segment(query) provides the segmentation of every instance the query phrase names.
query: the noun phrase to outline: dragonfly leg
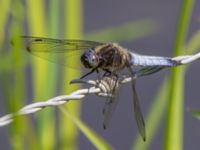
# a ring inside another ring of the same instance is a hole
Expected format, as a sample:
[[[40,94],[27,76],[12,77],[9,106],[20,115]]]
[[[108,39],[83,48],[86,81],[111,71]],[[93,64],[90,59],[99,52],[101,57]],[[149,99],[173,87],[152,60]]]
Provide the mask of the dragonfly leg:
[[[91,74],[95,71],[97,70],[97,68],[93,68],[93,69],[84,75],[79,78],[82,79]]]
[[[100,84],[101,80],[102,79],[98,69],[96,69],[97,76],[98,80],[97,79],[98,86]]]
[[[118,78],[119,77],[118,74],[115,73],[110,71],[111,70],[106,69],[102,69],[106,72],[104,72],[103,77],[108,76],[116,76]]]
[[[94,68],[90,71],[81,77],[79,78],[82,79],[96,71],[98,75],[98,78],[101,78],[99,76],[99,72],[98,68],[99,68],[101,64],[99,65],[98,66]]]
[[[103,77],[108,76],[109,76],[113,73],[107,69],[102,69],[105,71],[103,75]]]

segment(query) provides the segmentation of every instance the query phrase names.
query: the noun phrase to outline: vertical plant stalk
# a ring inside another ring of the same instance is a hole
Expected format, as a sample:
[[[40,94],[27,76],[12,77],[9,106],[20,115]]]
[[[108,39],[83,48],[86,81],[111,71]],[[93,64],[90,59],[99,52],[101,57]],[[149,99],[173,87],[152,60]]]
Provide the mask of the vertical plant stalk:
[[[11,112],[14,112],[24,105],[24,100],[26,96],[25,81],[26,77],[25,76],[24,59],[22,54],[21,53],[22,46],[21,41],[16,39],[15,37],[22,33],[23,27],[23,20],[24,22],[22,5],[21,1],[17,0],[11,3],[11,16],[12,18],[10,26],[10,37],[17,42],[15,44],[12,48],[13,48],[10,52],[10,56],[8,52],[8,58],[6,58],[12,60],[9,62],[11,67],[10,68],[9,72],[6,72],[5,75],[4,79],[10,86],[5,90],[11,91],[13,92],[8,92],[9,95],[5,96],[8,98],[6,101],[8,108]],[[19,150],[24,149],[25,141],[27,140],[24,140],[26,132],[27,126],[26,127],[27,120],[24,120],[24,118],[17,118],[11,126],[10,129],[11,135],[10,137],[12,145],[12,149],[17,150]],[[11,75],[12,77],[12,82],[10,79]]]
[[[65,33],[66,38],[71,39],[80,39],[82,35],[82,0],[66,0],[64,5],[65,7],[66,12],[64,13],[66,18],[64,19],[65,21],[66,32]],[[63,150],[65,149],[76,150],[78,146],[77,140],[78,132],[77,127],[70,120],[65,117],[61,117],[60,130],[60,136],[61,146]],[[74,61],[74,67],[78,69],[74,70],[67,68],[64,70],[63,87],[62,89],[64,93],[69,93],[77,89],[79,87],[76,85],[69,85],[70,80],[80,77],[80,68],[81,67],[76,64],[76,60],[75,60],[70,59],[65,61]],[[67,104],[67,107],[70,113],[71,113],[78,117],[80,113],[80,102],[72,102]]]
[[[0,21],[0,47],[3,47],[2,46],[4,41],[5,35],[5,29],[6,23],[8,19],[10,7],[10,0],[3,0],[1,1],[0,2],[0,8],[1,12],[0,17],[1,18]],[[1,48],[0,48],[0,52],[1,52]]]
[[[171,75],[170,88],[169,101],[167,111],[167,119],[165,135],[164,148],[166,150],[179,150],[183,149],[183,121],[184,97],[183,99],[184,91],[184,73],[185,75],[184,67],[177,67],[172,70]],[[175,56],[184,54],[185,52],[185,45],[188,28],[190,21],[190,17],[192,12],[194,1],[195,0],[183,0],[181,8],[180,15],[177,27],[177,31],[174,49],[174,54]]]
[[[49,7],[49,11],[48,25],[49,33],[48,31],[50,37],[56,37],[54,36],[58,35],[59,23],[60,1],[50,0]],[[49,131],[51,131],[50,135],[48,134],[44,134],[47,136],[44,136],[45,145],[46,149],[50,150],[51,149],[56,149],[56,142],[57,140],[55,134],[56,132],[55,125],[54,113],[55,114],[54,108],[53,110],[49,110],[45,113],[44,120],[47,125],[51,125],[46,129]],[[48,66],[48,70],[49,74],[46,76],[48,76],[48,80],[46,86],[48,87],[46,90],[48,94],[48,98],[49,97],[55,96],[57,88],[57,83],[58,79],[57,75],[57,65],[55,64],[49,63]]]
[[[34,99],[45,99],[50,97],[53,95],[53,91],[52,87],[50,87],[56,79],[52,79],[52,73],[50,68],[49,70],[49,63],[44,60],[41,59],[36,57],[32,57],[33,59],[33,83],[34,95]],[[45,1],[35,0],[29,0],[28,2],[27,0],[28,22],[30,34],[30,35],[35,36],[43,36],[47,35],[47,31],[49,23],[45,22],[46,18],[45,11],[46,11],[45,6]],[[49,150],[54,149],[54,140],[55,142],[54,135],[54,125],[53,110],[46,110],[41,113],[38,117],[37,124],[38,130],[37,135],[38,137],[39,149],[47,149]]]

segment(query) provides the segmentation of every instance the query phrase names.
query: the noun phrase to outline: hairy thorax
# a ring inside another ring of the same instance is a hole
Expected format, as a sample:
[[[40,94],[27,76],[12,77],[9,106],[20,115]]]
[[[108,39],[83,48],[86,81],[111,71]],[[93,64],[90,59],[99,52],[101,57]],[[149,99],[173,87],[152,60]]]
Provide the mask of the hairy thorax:
[[[112,72],[116,72],[121,70],[125,68],[128,64],[130,55],[127,49],[124,48],[115,43],[110,43],[106,44],[99,46],[94,49],[95,50],[97,54],[100,58],[102,62],[101,68],[104,69],[108,70]]]

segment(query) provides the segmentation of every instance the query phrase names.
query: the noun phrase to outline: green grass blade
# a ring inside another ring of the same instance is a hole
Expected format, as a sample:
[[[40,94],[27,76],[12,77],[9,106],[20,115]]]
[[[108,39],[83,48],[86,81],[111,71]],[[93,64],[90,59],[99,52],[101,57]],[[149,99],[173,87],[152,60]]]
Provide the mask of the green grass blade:
[[[59,20],[60,16],[59,18],[60,14],[59,15],[60,11],[60,3],[59,1],[51,0],[50,0],[49,9],[49,20],[48,18],[49,22],[48,24],[49,29],[50,37],[55,37],[57,36],[59,32],[59,27],[58,29],[59,25],[60,19]]]
[[[174,50],[174,54],[175,56],[184,54],[186,52],[184,52],[186,44],[186,38],[188,31],[189,24],[190,22],[190,18],[193,8],[193,7],[195,0],[183,0],[180,12],[179,20],[177,26],[177,32],[175,40]]]
[[[54,108],[53,110],[49,110],[45,112],[43,116],[44,126],[44,132],[51,131],[49,132],[44,134],[43,139],[44,143],[43,141],[44,148],[49,150],[52,149],[52,150],[55,149],[57,140],[55,135],[56,131],[55,113]],[[48,23],[47,29],[48,27],[48,31],[47,33],[49,37],[55,37],[58,35],[59,17],[59,7],[60,1],[50,0],[49,3],[49,7],[48,14],[49,14],[48,19]],[[46,72],[47,79],[46,84],[45,82],[47,88],[45,90],[48,96],[48,97],[52,97],[56,95],[58,78],[58,74],[57,65],[52,63],[48,63],[48,75]]]
[[[54,68],[50,66],[51,64],[47,62],[46,61],[36,57],[32,57],[33,59],[33,79],[34,99],[46,99],[53,96],[54,95],[55,89],[55,79],[51,79],[55,76]],[[49,23],[45,21],[47,17],[45,11],[46,13],[45,5],[46,5],[45,1],[35,0],[29,0],[28,2],[27,0],[28,21],[29,28],[30,32],[30,35],[35,36],[43,36],[48,35],[48,30],[47,23],[49,26]],[[38,130],[37,134],[38,138],[38,142],[40,147],[40,149],[47,149],[49,150],[54,149],[55,143],[55,137],[54,133],[55,133],[54,117],[53,110],[48,109],[41,112],[38,116],[37,125],[38,123]],[[55,10],[50,10],[53,11]]]
[[[165,133],[164,148],[166,150],[181,150],[183,145],[183,106],[184,100],[183,96],[184,92],[184,75],[185,73],[182,66],[172,70],[170,82],[170,89],[169,102],[167,112],[167,120]],[[194,0],[183,0],[181,9],[180,16],[177,28],[177,32],[174,49],[174,55],[180,55],[185,53],[185,41],[188,29],[191,14],[194,2]]]
[[[1,9],[0,18],[1,18],[0,21],[0,47],[1,47],[4,41],[5,35],[5,28],[6,24],[9,14],[10,4],[10,0],[1,0],[0,3],[0,11]],[[1,53],[1,48],[0,51]]]
[[[26,78],[25,73],[24,56],[21,52],[22,47],[22,43],[21,40],[17,40],[16,45],[11,47],[12,49],[10,52],[11,55],[7,55],[11,57],[6,58],[12,60],[10,61],[11,67],[9,73],[6,78],[7,82],[8,85],[12,85],[12,87],[8,87],[7,91],[8,90],[13,92],[12,93],[10,92],[7,100],[6,100],[9,106],[10,112],[15,112],[21,107],[25,104],[24,102],[26,95],[25,80]],[[26,135],[27,129],[27,120],[24,119],[26,118],[17,118],[10,127],[11,131],[11,138],[12,148],[16,150],[19,150],[24,149],[24,145],[26,141],[24,139]],[[20,0],[17,0],[11,3],[11,12],[12,20],[10,26],[10,38],[14,38],[22,33],[23,27],[23,21],[24,21],[22,4]],[[12,75],[13,79],[11,83],[9,76],[10,75]]]
[[[194,110],[196,109],[189,108],[188,111],[189,112],[191,113],[193,117],[198,118],[196,119],[200,120],[200,111],[198,110]]]
[[[0,11],[1,9],[0,18],[1,18],[0,21],[0,52],[1,56],[0,61],[0,73],[7,71],[5,72],[10,71],[10,66],[8,62],[10,61],[9,58],[10,54],[6,55],[5,56],[3,52],[2,52],[4,44],[5,36],[5,31],[6,31],[5,29],[7,21],[9,17],[10,5],[10,0],[5,1],[5,0],[4,1],[0,1]],[[4,93],[3,91],[2,93]],[[4,88],[3,89],[4,91]]]
[[[66,27],[65,35],[65,38],[77,39],[81,39],[82,35],[82,13],[83,15],[82,8],[82,1],[80,0],[66,0],[64,4],[65,8],[64,10],[65,10],[64,14],[66,14],[64,20],[64,27]],[[77,128],[69,119],[65,118],[60,120],[60,128],[59,126],[60,131],[59,135],[60,137],[59,142],[60,140],[60,147],[64,150],[68,149],[70,150],[74,150],[78,149],[78,138],[78,132]],[[62,85],[62,93],[70,93],[75,90],[77,90],[78,86],[72,85],[67,84],[73,79],[80,77],[80,73],[81,72],[72,70],[68,68],[62,68],[64,69],[63,74]],[[73,114],[78,117],[80,114],[80,102],[74,102],[72,103],[68,103],[67,105],[69,109],[68,110]],[[76,60],[74,60],[74,66],[76,66],[77,70],[79,70],[80,66],[76,65]],[[68,61],[70,60],[65,60]]]
[[[113,41],[115,42],[130,41],[146,37],[154,33],[158,30],[159,26],[155,21],[148,19],[142,19],[144,20],[140,20],[126,23],[116,27],[113,27],[95,31],[87,34],[85,37],[86,39],[99,41],[104,42],[108,42]],[[141,30],[138,30],[139,29]]]
[[[192,36],[187,44],[186,49],[189,54],[192,54],[198,51],[200,51],[200,30],[196,31],[198,32],[195,32],[193,36]]]
[[[73,115],[64,107],[60,107],[60,109],[64,114],[64,115],[68,117],[72,123],[76,125],[81,132],[87,137],[96,148],[96,149],[101,150],[112,150],[112,147],[101,137],[85,124],[80,120]]]
[[[35,36],[44,36],[47,34],[46,27],[44,9],[44,2],[39,0],[31,0],[27,1],[27,18],[29,29],[30,35]],[[46,86],[45,84],[47,76],[46,77],[47,71],[47,67],[48,63],[41,59],[36,57],[31,57],[33,60],[33,81],[34,93],[35,97],[43,97],[45,93]]]

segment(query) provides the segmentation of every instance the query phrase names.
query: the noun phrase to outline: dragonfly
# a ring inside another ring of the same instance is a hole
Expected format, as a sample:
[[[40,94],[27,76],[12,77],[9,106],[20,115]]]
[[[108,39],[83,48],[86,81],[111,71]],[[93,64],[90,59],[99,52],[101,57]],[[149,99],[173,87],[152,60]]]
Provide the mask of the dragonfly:
[[[91,41],[84,40],[56,39],[40,37],[22,36],[28,41],[26,46],[26,50],[30,53],[34,55],[53,62],[71,67],[77,67],[77,65],[73,65],[79,63],[85,68],[90,70],[80,78],[82,79],[91,74],[95,72],[98,74],[99,72],[103,72],[103,76],[108,76],[112,78],[118,78],[123,70],[127,70],[127,76],[131,77],[131,81],[133,97],[133,104],[135,117],[138,129],[141,136],[144,141],[146,140],[146,135],[145,124],[140,106],[140,104],[136,89],[136,79],[139,77],[146,76],[157,72],[165,68],[173,67],[179,65],[179,62],[169,57],[141,55],[125,48],[116,43],[106,43]],[[103,110],[104,118],[103,127],[107,128],[108,124],[115,109],[117,104],[117,100],[115,100],[115,97],[110,97],[106,102]],[[116,94],[115,86],[114,86],[112,94]]]

